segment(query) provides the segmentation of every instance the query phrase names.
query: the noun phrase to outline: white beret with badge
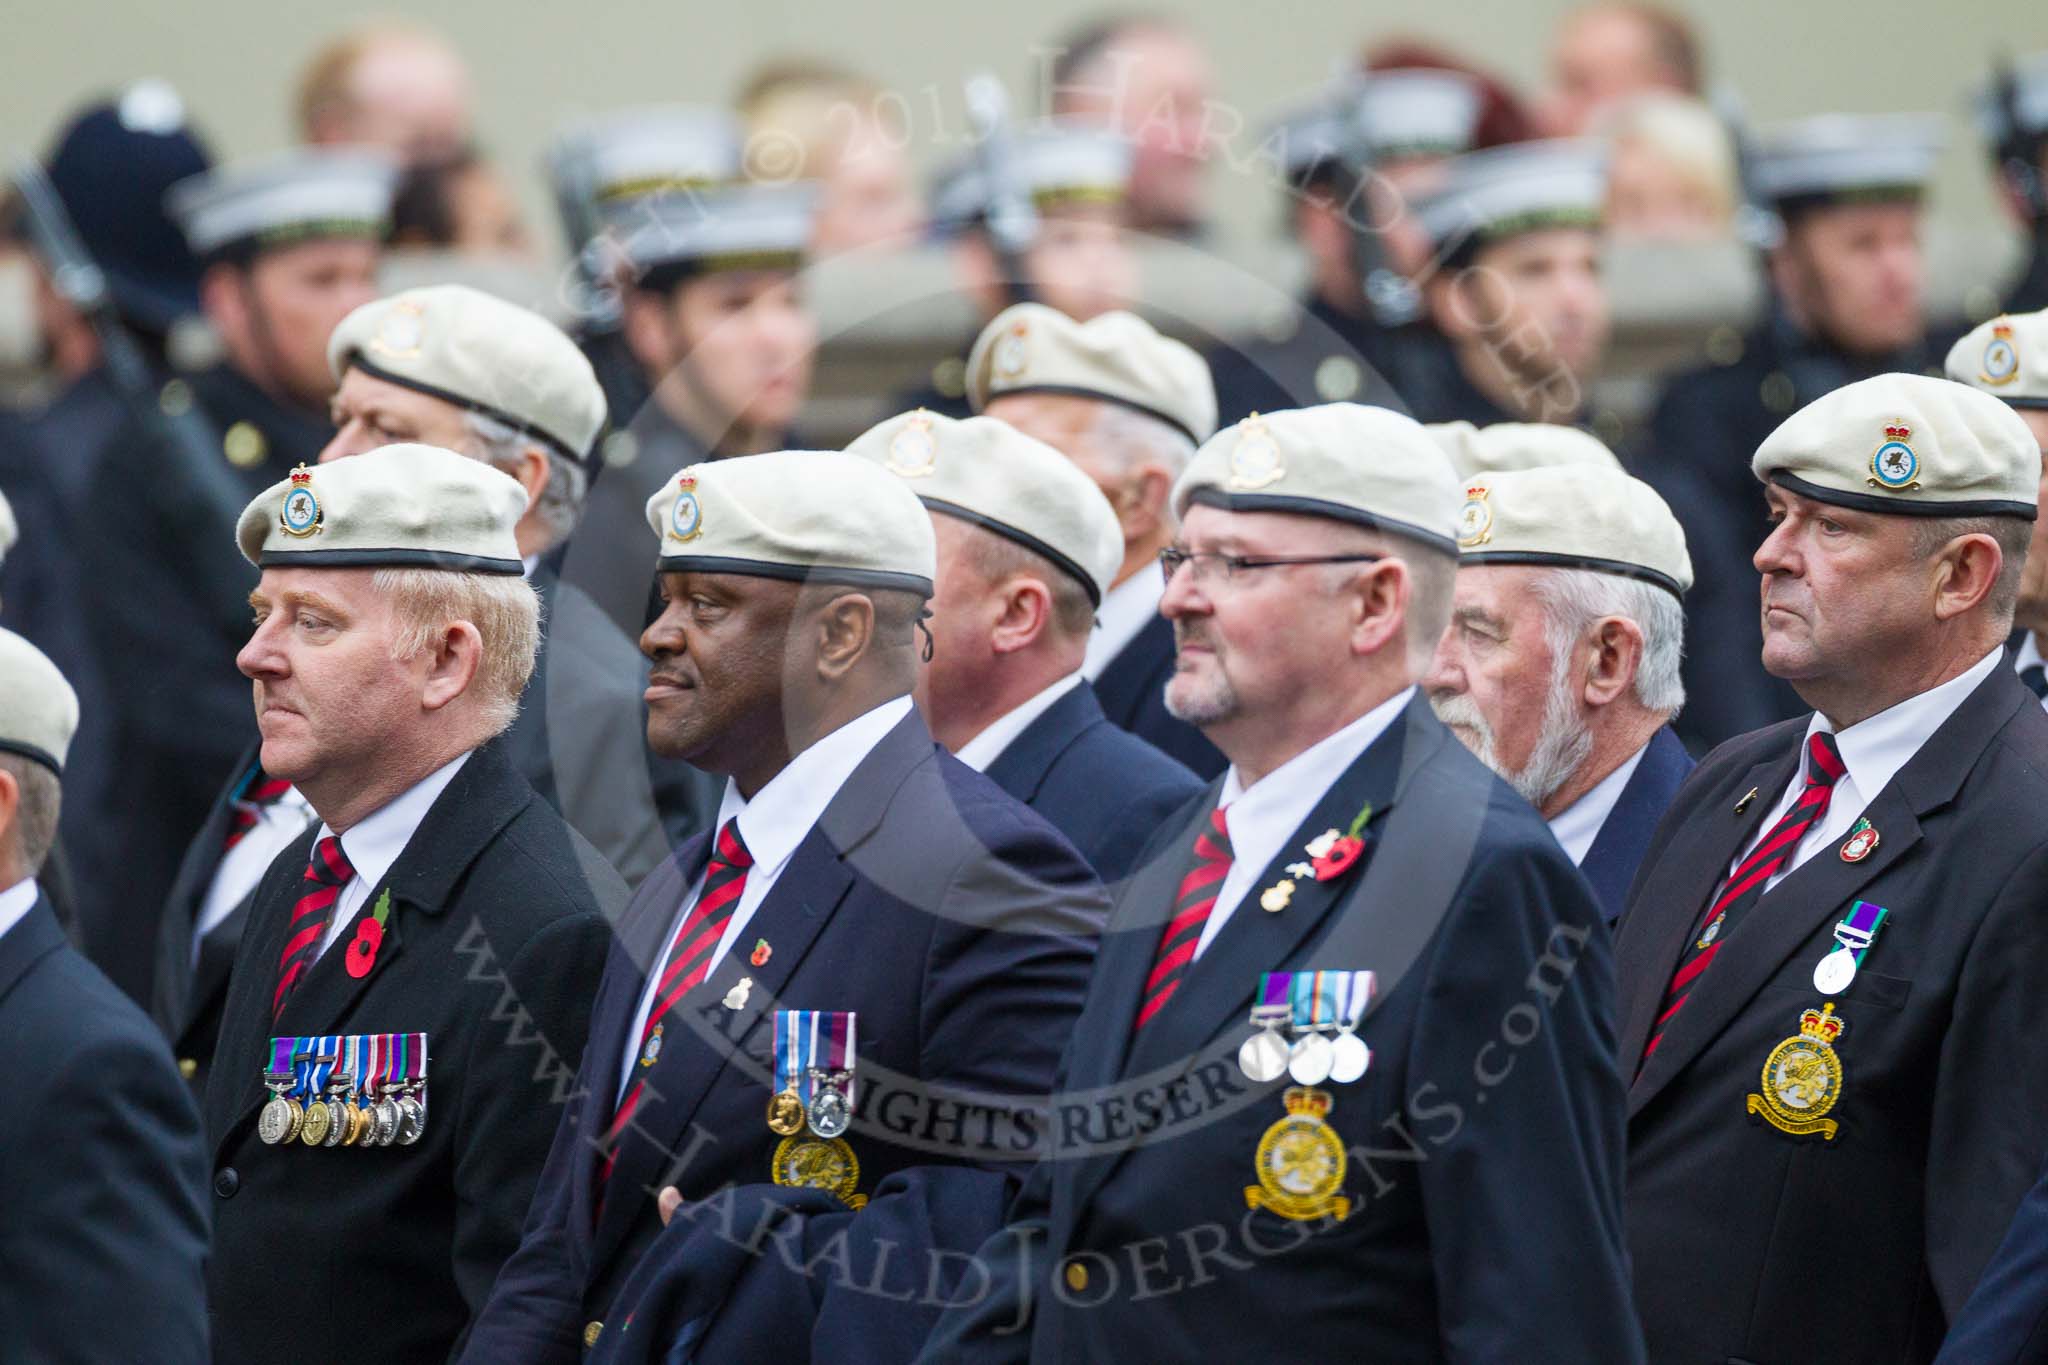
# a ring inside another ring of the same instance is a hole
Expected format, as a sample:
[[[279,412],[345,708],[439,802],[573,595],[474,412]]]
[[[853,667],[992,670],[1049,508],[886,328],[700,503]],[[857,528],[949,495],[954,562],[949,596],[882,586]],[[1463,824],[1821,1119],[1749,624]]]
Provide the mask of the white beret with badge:
[[[398,443],[310,469],[302,465],[250,502],[239,519],[236,538],[246,559],[260,567],[421,567],[519,576],[524,570],[514,531],[529,501],[518,481],[478,461],[437,446]]]
[[[1460,565],[1489,564],[1548,565],[1592,570],[1642,580],[1681,596],[1694,580],[1683,530],[1663,499],[1648,485],[1614,467],[1583,463],[1481,473],[1466,480],[1459,529]]]
[[[1946,378],[1984,391],[2017,408],[2048,408],[2048,311],[1998,316],[1980,325],[1954,343],[1945,360]]]
[[[1425,427],[1405,415],[1383,408],[1346,402],[1250,416],[1216,434],[1201,447],[1172,491],[1173,510],[1183,517],[1191,504],[1200,503],[1240,512],[1277,512],[1321,516],[1404,536],[1447,554],[1457,553],[1461,486],[1448,458]]]
[[[1893,372],[1838,388],[1791,415],[1759,446],[1751,465],[1759,479],[1817,501],[1870,512],[1943,517],[2006,515],[2035,519],[2041,470],[2039,448],[2029,428],[2010,407],[1986,393],[1951,380]]]
[[[659,542],[659,572],[729,574],[909,591],[930,598],[936,571],[935,538],[928,513],[905,481],[868,459],[845,452],[797,451],[763,453],[691,465],[666,481],[646,503],[646,517]]]
[[[1919,198],[1932,176],[1944,142],[1941,118],[1933,115],[1898,113],[1874,115],[1820,115],[1759,135],[1753,161],[1753,177],[1758,194],[1784,208],[1789,202],[1878,202]]]
[[[655,195],[637,203],[622,243],[624,258],[643,288],[664,289],[685,276],[736,270],[798,271],[804,264],[818,200],[817,186],[802,182],[783,185],[735,185],[698,192]]]
[[[1008,394],[1045,393],[1100,399],[1164,421],[1198,445],[1215,431],[1217,402],[1209,364],[1191,348],[1158,332],[1136,314],[1120,310],[1103,313],[1083,324],[1043,304],[1021,303],[1001,311],[979,334],[968,358],[967,387],[972,410],[981,413],[992,399]]]
[[[197,256],[215,258],[270,249],[318,239],[343,238],[382,240],[400,170],[392,157],[364,148],[301,148],[258,161],[218,167],[171,185],[163,202]]]
[[[1443,183],[1413,207],[1417,222],[1434,247],[1462,252],[1527,232],[1564,227],[1597,228],[1601,223],[1607,178],[1606,154],[1592,139],[1555,139],[1512,144],[1469,153],[1445,162]]]
[[[1427,429],[1437,439],[1460,476],[1468,478],[1481,473],[1562,465],[1591,465],[1620,471],[1621,463],[1604,441],[1576,427],[1545,423],[1497,423],[1481,428],[1463,420],[1428,424]]]
[[[565,333],[540,315],[468,286],[449,284],[413,289],[365,304],[349,314],[329,337],[328,366],[337,383],[352,366],[372,376],[488,416],[537,438],[579,466],[589,460],[606,415],[605,397],[587,357]]]
[[[73,690],[56,665],[32,643],[17,633],[0,627],[0,751],[22,755],[60,774],[79,721],[79,703]]]
[[[1116,513],[1098,487],[1059,451],[996,419],[981,417],[958,420],[921,409],[889,418],[851,442],[847,452],[873,461],[905,481],[928,509],[968,521],[1042,556],[1080,583],[1097,606],[1112,584],[1125,556],[1123,537]]]

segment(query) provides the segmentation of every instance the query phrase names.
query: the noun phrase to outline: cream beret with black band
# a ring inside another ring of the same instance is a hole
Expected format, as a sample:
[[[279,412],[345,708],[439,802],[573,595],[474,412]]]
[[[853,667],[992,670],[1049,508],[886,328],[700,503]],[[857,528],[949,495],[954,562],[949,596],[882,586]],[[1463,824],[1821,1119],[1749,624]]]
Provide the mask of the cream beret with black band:
[[[1693,584],[1693,573],[1682,528],[1662,498],[1648,485],[1616,469],[1581,463],[1476,474],[1466,482],[1459,532],[1460,566],[1489,564],[1553,566],[1586,569],[1645,581],[1680,596]]]
[[[327,345],[328,365],[337,384],[351,366],[373,377],[486,416],[537,439],[576,464],[587,466],[606,417],[606,399],[587,357],[565,333],[538,314],[468,286],[452,284],[411,289],[358,307],[337,326]]]
[[[1103,400],[1163,421],[1198,445],[1215,432],[1217,401],[1209,366],[1194,349],[1161,334],[1136,315],[1122,310],[1103,313],[1083,324],[1043,304],[1022,303],[1001,311],[979,334],[967,360],[967,390],[973,410],[980,414],[995,397],[1039,393]]]
[[[929,515],[905,482],[873,461],[845,452],[780,451],[695,464],[667,480],[646,503],[646,519],[659,541],[659,572],[727,574],[906,591],[930,598],[936,573],[935,539]]]
[[[1427,428],[1438,441],[1462,478],[1482,473],[1584,463],[1620,471],[1620,461],[1602,440],[1576,427],[1542,423],[1494,423],[1482,428],[1462,420],[1427,424]]]
[[[31,642],[10,630],[0,629],[0,751],[22,755],[60,774],[79,721],[79,704],[75,693],[56,665]]]
[[[2041,470],[2039,447],[2028,427],[2009,406],[1984,392],[1946,379],[1892,372],[1838,388],[1789,416],[1761,445],[1751,463],[1756,477],[1813,500],[1867,512],[1938,517],[2006,515],[2035,519]]]
[[[2001,316],[1983,323],[1957,341],[1948,353],[1945,364],[1946,378],[1977,388],[2016,408],[2048,409],[2048,311]]]
[[[519,482],[479,461],[439,447],[399,443],[310,469],[303,465],[250,502],[238,522],[237,539],[245,558],[262,568],[423,567],[475,573],[519,575],[525,571],[514,531],[527,506],[527,494]]]
[[[889,418],[850,443],[847,452],[873,461],[908,483],[925,507],[975,524],[1046,559],[1082,585],[1093,605],[1099,606],[1122,564],[1125,546],[1116,513],[1095,483],[1057,450],[996,419],[981,417],[958,420],[921,409]]]
[[[1404,536],[1449,555],[1458,553],[1460,486],[1449,460],[1427,429],[1407,416],[1382,408],[1346,402],[1251,416],[1218,433],[1201,447],[1173,491],[1175,513],[1183,517],[1196,502],[1238,512],[1276,512],[1321,516]]]

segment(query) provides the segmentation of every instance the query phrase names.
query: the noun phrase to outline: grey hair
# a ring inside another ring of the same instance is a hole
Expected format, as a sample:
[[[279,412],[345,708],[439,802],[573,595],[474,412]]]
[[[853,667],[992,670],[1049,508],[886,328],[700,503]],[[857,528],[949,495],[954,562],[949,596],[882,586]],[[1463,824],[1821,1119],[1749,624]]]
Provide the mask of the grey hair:
[[[1634,693],[1644,708],[1670,716],[1681,710],[1685,697],[1680,668],[1683,649],[1684,612],[1678,598],[1666,590],[1643,581],[1585,569],[1559,568],[1539,574],[1532,587],[1544,606],[1549,645],[1555,655],[1567,656],[1590,625],[1603,617],[1622,617],[1634,622],[1643,631],[1644,649],[1634,682]]]
[[[20,860],[20,870],[30,877],[36,875],[47,859],[56,841],[61,801],[61,783],[57,775],[41,762],[14,753],[0,753],[0,767],[15,777],[20,792],[14,825],[14,849]]]
[[[1099,408],[1084,438],[1089,451],[1116,463],[1119,470],[1127,470],[1137,463],[1149,462],[1161,465],[1177,478],[1195,454],[1196,444],[1185,434],[1163,420],[1107,400],[1101,400]]]
[[[550,473],[535,505],[551,545],[562,541],[573,531],[579,519],[588,487],[586,471],[559,451],[541,445],[548,456]],[[463,424],[470,448],[466,453],[514,477],[527,450],[539,444],[534,437],[496,418],[470,410],[463,411]]]

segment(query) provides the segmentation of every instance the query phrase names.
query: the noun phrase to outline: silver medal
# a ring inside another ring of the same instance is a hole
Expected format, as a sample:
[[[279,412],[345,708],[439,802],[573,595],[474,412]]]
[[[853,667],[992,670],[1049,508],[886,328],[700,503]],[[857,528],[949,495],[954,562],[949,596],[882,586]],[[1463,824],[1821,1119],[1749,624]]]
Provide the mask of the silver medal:
[[[826,1087],[818,1090],[811,1102],[807,1116],[811,1130],[819,1137],[829,1139],[836,1138],[845,1133],[850,1125],[850,1112],[845,1095],[836,1088]]]
[[[1815,988],[1824,995],[1831,996],[1837,995],[1846,990],[1853,980],[1858,969],[1855,955],[1844,947],[1838,946],[1827,954],[1816,967],[1813,976]]]
[[[396,1140],[399,1145],[413,1145],[423,1133],[425,1112],[424,1106],[409,1092],[397,1101],[400,1117]]]
[[[1331,1074],[1333,1050],[1331,1040],[1319,1033],[1308,1033],[1296,1039],[1290,1051],[1288,1074],[1297,1084],[1313,1087],[1323,1082]]]
[[[259,1120],[258,1133],[260,1140],[267,1145],[276,1145],[285,1140],[290,1131],[294,1105],[281,1094],[273,1093],[262,1109]]]
[[[1263,1084],[1276,1080],[1287,1071],[1289,1059],[1288,1048],[1277,1032],[1270,1028],[1261,1028],[1241,1045],[1238,1056],[1240,1067],[1246,1077],[1256,1083]]]
[[[1329,1079],[1335,1083],[1348,1084],[1361,1078],[1369,1068],[1371,1055],[1368,1047],[1353,1029],[1343,1029],[1332,1044]]]

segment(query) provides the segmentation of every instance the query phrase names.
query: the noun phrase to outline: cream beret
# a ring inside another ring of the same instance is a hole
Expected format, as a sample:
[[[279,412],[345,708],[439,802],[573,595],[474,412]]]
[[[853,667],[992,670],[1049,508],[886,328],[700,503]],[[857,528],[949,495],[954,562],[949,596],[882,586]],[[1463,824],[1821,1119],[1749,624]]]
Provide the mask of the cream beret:
[[[79,704],[75,693],[55,664],[27,639],[9,630],[0,629],[0,751],[23,755],[60,773],[79,722]]]
[[[1648,485],[1612,467],[1583,463],[1481,473],[1467,480],[1460,522],[1461,564],[1526,564],[1581,568],[1639,579],[1681,596],[1693,584],[1693,574],[1682,529],[1663,499]]]
[[[910,591],[930,598],[936,571],[935,538],[927,512],[905,482],[866,458],[841,452],[782,451],[695,464],[666,481],[646,503],[647,522],[660,540],[659,571],[732,574]]]
[[[330,336],[326,353],[330,370],[337,383],[351,365],[374,377],[491,417],[539,439],[576,464],[587,463],[606,416],[606,400],[589,361],[569,337],[542,316],[466,285],[448,284],[413,289],[360,306],[343,319]]]
[[[1956,342],[1947,355],[1945,369],[1947,378],[1982,390],[2017,408],[2048,408],[2048,311],[2003,316],[1984,322]]]
[[[906,481],[926,507],[976,524],[1043,557],[1081,583],[1093,604],[1099,606],[1123,562],[1124,543],[1116,513],[1098,487],[1059,451],[1000,421],[982,416],[959,421],[921,409],[889,418],[853,441],[847,452],[875,462]]]
[[[968,393],[974,412],[981,413],[992,399],[1008,394],[1048,393],[1101,399],[1167,422],[1198,445],[1215,432],[1217,401],[1209,366],[1196,351],[1162,335],[1133,313],[1112,310],[1083,324],[1046,305],[1023,303],[1004,310],[983,329],[970,352],[967,374]]]
[[[439,447],[400,443],[310,469],[303,465],[251,501],[238,520],[237,538],[244,557],[260,567],[427,567],[479,573],[522,574],[523,564],[513,531],[527,507],[527,494],[516,480],[480,462]]]
[[[1424,426],[1390,409],[1346,403],[1252,415],[1219,433],[1202,446],[1174,488],[1173,506],[1179,516],[1195,501],[1240,512],[1282,512],[1321,516],[1406,535],[1449,554],[1456,552],[1461,486],[1448,459]]]
[[[1606,445],[1593,435],[1575,427],[1542,423],[1497,423],[1481,428],[1463,420],[1428,424],[1429,431],[1446,453],[1460,477],[1468,478],[1479,473],[1562,465],[1592,465],[1620,471],[1620,461]]]
[[[1871,512],[1945,517],[2007,515],[2035,518],[2041,469],[2039,448],[2028,426],[2005,404],[1963,384],[1913,374],[1892,372],[1838,388],[1792,414],[1764,441],[1751,462],[1756,477],[1818,501]]]

